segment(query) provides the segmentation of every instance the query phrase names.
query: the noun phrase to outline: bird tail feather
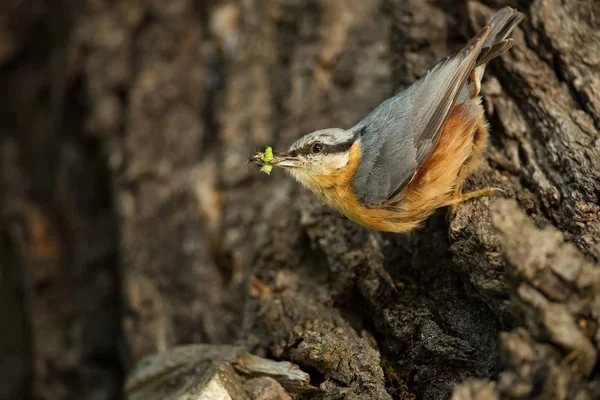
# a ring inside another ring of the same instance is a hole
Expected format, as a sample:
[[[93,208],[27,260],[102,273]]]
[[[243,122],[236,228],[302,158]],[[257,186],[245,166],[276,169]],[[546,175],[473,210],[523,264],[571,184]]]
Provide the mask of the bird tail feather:
[[[481,81],[483,77],[487,63],[512,47],[514,43],[513,38],[507,38],[515,28],[523,19],[523,14],[516,10],[510,7],[504,7],[493,16],[486,24],[492,26],[490,33],[486,39],[476,62],[476,66],[473,72],[471,84],[468,86],[472,88],[472,97],[479,95],[481,85]]]
[[[490,33],[486,40],[478,58],[476,65],[479,66],[487,63],[494,58],[511,48],[513,44],[513,39],[508,37],[513,30],[523,19],[523,14],[510,7],[504,7],[498,12],[488,21],[488,25],[492,26]]]

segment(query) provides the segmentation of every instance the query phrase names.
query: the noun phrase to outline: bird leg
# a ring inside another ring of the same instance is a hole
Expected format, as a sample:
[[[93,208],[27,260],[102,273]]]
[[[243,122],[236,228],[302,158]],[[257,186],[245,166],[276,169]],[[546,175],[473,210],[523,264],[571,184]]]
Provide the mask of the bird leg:
[[[456,194],[441,206],[450,206],[450,210],[449,219],[451,220],[455,214],[458,204],[474,198],[494,196],[497,193],[501,193],[505,192],[501,189],[492,187],[488,187],[481,189],[477,190],[467,193],[461,193],[460,190]]]
[[[455,196],[445,203],[445,206],[450,205],[455,205],[474,198],[483,197],[487,197],[495,195],[497,193],[501,193],[505,192],[501,189],[492,187],[487,187],[482,189],[477,190],[467,193],[459,193],[455,195]]]

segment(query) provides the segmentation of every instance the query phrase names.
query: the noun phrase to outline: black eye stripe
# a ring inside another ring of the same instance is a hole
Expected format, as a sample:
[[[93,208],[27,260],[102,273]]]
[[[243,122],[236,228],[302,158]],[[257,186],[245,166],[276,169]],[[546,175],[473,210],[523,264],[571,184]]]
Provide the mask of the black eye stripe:
[[[321,143],[323,147],[317,154],[329,154],[342,153],[348,150],[354,143],[354,138],[345,142],[333,145],[329,145]],[[312,147],[317,143],[311,143],[302,147],[291,152],[293,157],[299,154],[307,155],[308,154],[315,154]]]
[[[323,146],[322,150],[315,154],[331,154],[342,153],[350,149],[350,148],[355,142],[358,137],[364,135],[365,129],[363,128],[356,131],[353,137],[348,140],[344,142],[333,145],[327,144],[319,141],[306,144],[303,147],[295,149],[289,152],[289,156],[295,157],[301,154],[303,155],[314,154],[313,150],[313,146],[318,143]]]
[[[350,148],[354,143],[355,141],[353,137],[351,140],[331,146],[325,146],[321,153],[326,153],[330,154],[335,153],[342,153],[350,149]]]

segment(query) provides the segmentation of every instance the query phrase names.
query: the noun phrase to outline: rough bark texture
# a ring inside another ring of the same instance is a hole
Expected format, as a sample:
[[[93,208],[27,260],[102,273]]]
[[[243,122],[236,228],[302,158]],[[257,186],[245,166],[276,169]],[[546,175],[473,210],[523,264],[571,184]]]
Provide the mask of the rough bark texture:
[[[140,357],[186,343],[242,344],[258,355],[297,363],[323,391],[302,396],[320,399],[452,398],[459,399],[542,398],[591,399],[600,397],[600,373],[597,360],[600,332],[600,3],[593,0],[476,1],[418,0],[278,0],[232,1],[152,0],[81,1],[5,0],[0,7],[0,264],[0,317],[7,328],[0,337],[0,399],[118,399],[126,373]],[[520,9],[527,16],[515,33],[515,48],[489,66],[482,93],[493,133],[485,164],[467,183],[472,188],[490,185],[503,189],[510,200],[485,198],[462,204],[451,218],[441,209],[421,229],[405,235],[380,234],[363,229],[330,210],[278,170],[269,177],[246,165],[247,155],[267,144],[281,150],[304,133],[329,126],[348,127],[400,87],[409,85],[439,59],[458,50],[495,10],[506,4]],[[245,385],[247,393],[265,391],[265,380]]]

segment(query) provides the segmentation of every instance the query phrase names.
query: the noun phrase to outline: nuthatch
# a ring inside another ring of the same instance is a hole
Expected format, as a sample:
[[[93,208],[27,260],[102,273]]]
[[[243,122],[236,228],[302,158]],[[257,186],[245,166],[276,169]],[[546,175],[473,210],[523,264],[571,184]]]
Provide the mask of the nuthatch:
[[[512,47],[514,41],[507,37],[524,16],[510,7],[505,7],[492,17],[484,28],[458,53],[439,62],[411,86],[382,103],[353,127],[347,130],[337,128],[320,130],[306,135],[294,143],[287,152],[276,156],[270,164],[283,168],[309,189],[323,202],[359,224],[379,231],[404,232],[417,227],[438,208],[456,204],[472,198],[492,195],[496,190],[490,187],[462,194],[462,183],[479,165],[487,142],[488,126],[479,94],[486,63]]]

